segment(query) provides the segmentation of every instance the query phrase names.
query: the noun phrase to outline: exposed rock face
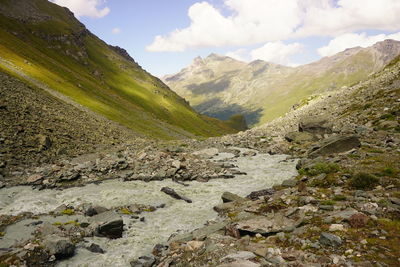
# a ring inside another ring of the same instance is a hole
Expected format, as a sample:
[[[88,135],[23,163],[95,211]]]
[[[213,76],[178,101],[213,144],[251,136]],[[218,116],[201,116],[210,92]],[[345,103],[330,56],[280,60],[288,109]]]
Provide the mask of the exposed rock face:
[[[311,157],[315,157],[323,155],[329,155],[331,154],[345,152],[355,148],[360,148],[361,144],[358,137],[353,135],[349,136],[333,136],[324,140],[319,144],[311,149],[309,152],[309,156]]]

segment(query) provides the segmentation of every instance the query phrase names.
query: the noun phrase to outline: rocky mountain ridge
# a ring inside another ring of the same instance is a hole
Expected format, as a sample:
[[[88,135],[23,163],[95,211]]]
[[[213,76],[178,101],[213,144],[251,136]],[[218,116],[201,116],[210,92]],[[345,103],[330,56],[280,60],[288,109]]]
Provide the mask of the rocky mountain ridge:
[[[316,97],[322,93],[339,89],[344,86],[349,86],[380,70],[395,57],[400,54],[400,43],[393,40],[387,40],[378,43],[368,48],[359,47],[348,49],[333,56],[324,58],[316,62],[294,68],[269,63],[258,60],[247,64],[228,57],[213,55],[204,59],[197,58],[191,65],[175,75],[166,75],[163,79],[169,86],[193,105],[197,111],[212,116],[225,119],[236,113],[243,113],[251,125],[259,125],[285,114],[290,108],[311,96]]]

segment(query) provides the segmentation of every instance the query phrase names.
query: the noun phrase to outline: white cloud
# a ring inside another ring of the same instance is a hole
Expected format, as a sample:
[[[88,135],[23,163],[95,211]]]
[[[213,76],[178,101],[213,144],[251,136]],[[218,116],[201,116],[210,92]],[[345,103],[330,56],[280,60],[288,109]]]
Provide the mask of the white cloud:
[[[229,57],[233,58],[237,60],[247,62],[245,61],[250,61],[250,58],[249,53],[247,49],[239,49],[234,51],[226,53],[225,55]]]
[[[308,6],[303,22],[303,26],[297,32],[298,36],[322,35],[329,36],[334,36],[345,33],[361,30],[371,29],[392,31],[400,29],[400,1],[396,0],[339,0],[335,6],[333,2],[318,7],[313,5]]]
[[[380,41],[385,41],[383,40],[389,39],[400,40],[400,32],[388,35],[384,34],[375,35],[371,36],[367,36],[366,33],[357,34],[355,33],[349,33],[341,35],[331,40],[327,46],[322,47],[318,49],[318,53],[322,56],[330,56],[342,51],[348,48],[360,46],[361,47],[367,47],[372,45]]]
[[[314,36],[337,36],[345,33],[370,29],[394,31],[400,29],[400,0],[394,0],[278,0],[224,0],[225,7],[231,11],[231,15],[225,15],[214,6],[207,2],[198,2],[191,6],[188,12],[191,22],[188,27],[174,30],[168,34],[156,36],[152,44],[146,47],[148,51],[184,51],[190,48],[203,47],[241,46],[280,41],[292,38]]]
[[[53,0],[51,1],[61,6],[62,6],[69,8],[77,17],[87,16],[88,17],[96,18],[100,18],[106,16],[110,11],[111,10],[107,7],[103,7],[105,2],[104,0]]]
[[[290,61],[290,56],[298,53],[302,51],[303,45],[298,43],[294,43],[286,45],[281,42],[269,42],[259,48],[252,50],[250,54],[251,54],[252,60],[260,59],[266,61],[278,64],[287,65],[296,65]]]
[[[121,29],[117,27],[112,29],[112,34],[115,34],[116,35],[121,33]]]

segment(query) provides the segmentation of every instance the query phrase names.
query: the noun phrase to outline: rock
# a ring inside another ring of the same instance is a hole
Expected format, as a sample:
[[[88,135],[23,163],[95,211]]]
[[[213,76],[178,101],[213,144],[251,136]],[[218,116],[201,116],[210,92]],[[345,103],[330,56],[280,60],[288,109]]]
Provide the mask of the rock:
[[[46,237],[44,241],[44,245],[46,249],[47,250],[48,250],[50,255],[54,255],[57,259],[61,259],[68,258],[74,255],[75,251],[75,245],[71,243],[68,239],[59,237],[55,235],[51,235]]]
[[[187,242],[187,250],[192,251],[194,251],[200,249],[202,246],[203,248],[204,242],[202,241],[191,241]]]
[[[183,243],[190,241],[194,239],[200,239],[204,238],[209,235],[218,231],[226,229],[225,228],[229,222],[225,221],[221,222],[210,225],[197,229],[190,233],[187,233],[174,236],[170,238],[169,242],[172,243],[172,242]]]
[[[228,192],[224,192],[221,197],[223,202],[224,203],[233,202],[238,201],[236,202],[241,202],[246,201],[246,199],[239,196],[235,194]]]
[[[357,213],[358,211],[352,208],[348,208],[345,210],[332,213],[331,213],[323,220],[326,222],[332,221],[336,219],[337,219],[341,222],[342,221],[348,221],[349,219],[352,215]]]
[[[130,266],[133,267],[151,267],[155,264],[156,260],[154,256],[152,255],[145,255],[147,256],[142,256],[140,257],[136,260],[130,262]]]
[[[369,220],[369,217],[363,213],[356,213],[351,216],[348,221],[350,225],[354,228],[358,228],[365,227]]]
[[[236,205],[236,203],[232,202],[227,202],[229,203],[224,203],[217,205],[213,207],[214,211],[218,212],[219,213],[225,213],[229,211],[230,210],[234,209]]]
[[[298,181],[294,179],[286,179],[288,180],[284,180],[281,185],[284,187],[294,187],[296,186]]]
[[[86,247],[86,249],[94,253],[98,253],[103,254],[104,252],[104,250],[98,245],[94,243],[93,242],[90,246]]]
[[[292,231],[302,223],[304,219],[304,214],[301,214],[299,219],[295,220],[287,218],[281,213],[270,213],[266,216],[258,216],[254,218],[238,222],[237,229],[245,235],[247,233],[257,234],[258,233],[262,235],[267,235],[271,233],[288,232]]]
[[[214,157],[214,156],[218,155],[219,151],[217,148],[207,148],[209,149],[204,149],[200,151],[197,151],[191,154],[196,155],[197,155],[207,159]]]
[[[41,181],[43,178],[43,176],[39,174],[35,174],[30,176],[26,179],[27,184],[28,183],[31,184]]]
[[[392,202],[390,203],[392,203],[396,205],[399,205],[400,207],[400,199],[398,198],[393,197],[388,199]]]
[[[219,265],[216,267],[258,267],[261,265],[248,260],[238,260],[228,263]]]
[[[222,260],[246,260],[255,258],[257,256],[253,253],[248,251],[239,251],[233,254],[230,254],[222,258]]]
[[[299,125],[299,131],[302,132],[306,132],[314,134],[319,134],[323,135],[324,134],[328,134],[332,133],[332,123],[330,123],[328,118],[324,116],[312,116],[314,117],[309,117],[301,119]]]
[[[99,206],[89,206],[91,207],[87,208],[84,214],[86,215],[84,216],[88,216],[90,217],[107,211],[107,209],[103,207]]]
[[[339,246],[343,243],[342,242],[341,238],[335,235],[328,233],[324,232],[322,233],[321,233],[319,241],[322,245],[331,246]]]
[[[274,194],[275,192],[275,190],[271,188],[269,189],[265,189],[257,191],[252,192],[245,198],[250,198],[251,200],[255,200],[263,196],[269,196]]]
[[[324,140],[317,145],[312,148],[308,151],[308,155],[310,158],[314,158],[320,156],[328,155],[332,154],[345,152],[355,148],[357,148],[361,146],[361,144],[357,136],[352,135],[344,136],[339,135],[337,136],[333,136]]]
[[[38,150],[40,151],[49,149],[50,148],[52,144],[51,140],[48,136],[42,135],[37,135],[38,146]]]
[[[92,223],[92,227],[94,227],[95,231],[94,233],[96,236],[112,238],[112,239],[121,238],[122,236],[123,230],[123,226],[124,226],[122,218],[116,213],[112,211],[108,211],[100,214],[96,215],[91,218]]]
[[[332,232],[338,231],[342,231],[344,230],[344,226],[341,224],[331,224],[329,228],[329,231]]]
[[[293,142],[299,144],[301,144],[314,141],[316,140],[315,136],[307,132],[291,132],[285,135],[285,139],[289,142]]]
[[[174,191],[174,189],[167,187],[163,187],[161,190],[161,192],[163,192],[169,195],[174,198],[179,200],[183,200],[187,202],[188,203],[192,203],[192,200],[189,199],[181,195]]]
[[[178,160],[174,160],[173,162],[172,160],[171,166],[178,170],[181,168],[181,162]]]

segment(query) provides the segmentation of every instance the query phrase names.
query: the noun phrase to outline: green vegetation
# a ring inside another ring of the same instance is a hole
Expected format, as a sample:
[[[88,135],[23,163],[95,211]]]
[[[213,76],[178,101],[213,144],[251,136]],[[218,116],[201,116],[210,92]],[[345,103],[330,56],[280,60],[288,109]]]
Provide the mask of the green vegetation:
[[[74,209],[66,209],[62,211],[61,214],[66,215],[74,215],[75,213]]]
[[[355,188],[358,189],[371,189],[375,187],[379,183],[379,179],[373,175],[366,173],[361,172],[354,175],[349,181],[350,186]]]
[[[0,70],[8,72],[29,83],[41,88],[54,90],[85,107],[110,119],[130,128],[139,134],[157,138],[172,139],[186,137],[215,136],[236,131],[226,123],[197,114],[186,102],[168,88],[160,81],[146,72],[136,63],[118,52],[90,33],[74,18],[67,13],[65,9],[43,0],[33,0],[39,12],[48,15],[52,15],[52,19],[43,21],[23,23],[19,20],[0,15]],[[2,4],[9,5],[8,1],[1,0]]]
[[[339,172],[340,168],[337,164],[332,163],[328,163],[320,162],[309,167],[303,168],[299,170],[300,175],[304,175],[315,176],[323,173],[327,174]]]
[[[347,197],[343,195],[334,195],[332,199],[334,201],[343,201],[347,200]]]

